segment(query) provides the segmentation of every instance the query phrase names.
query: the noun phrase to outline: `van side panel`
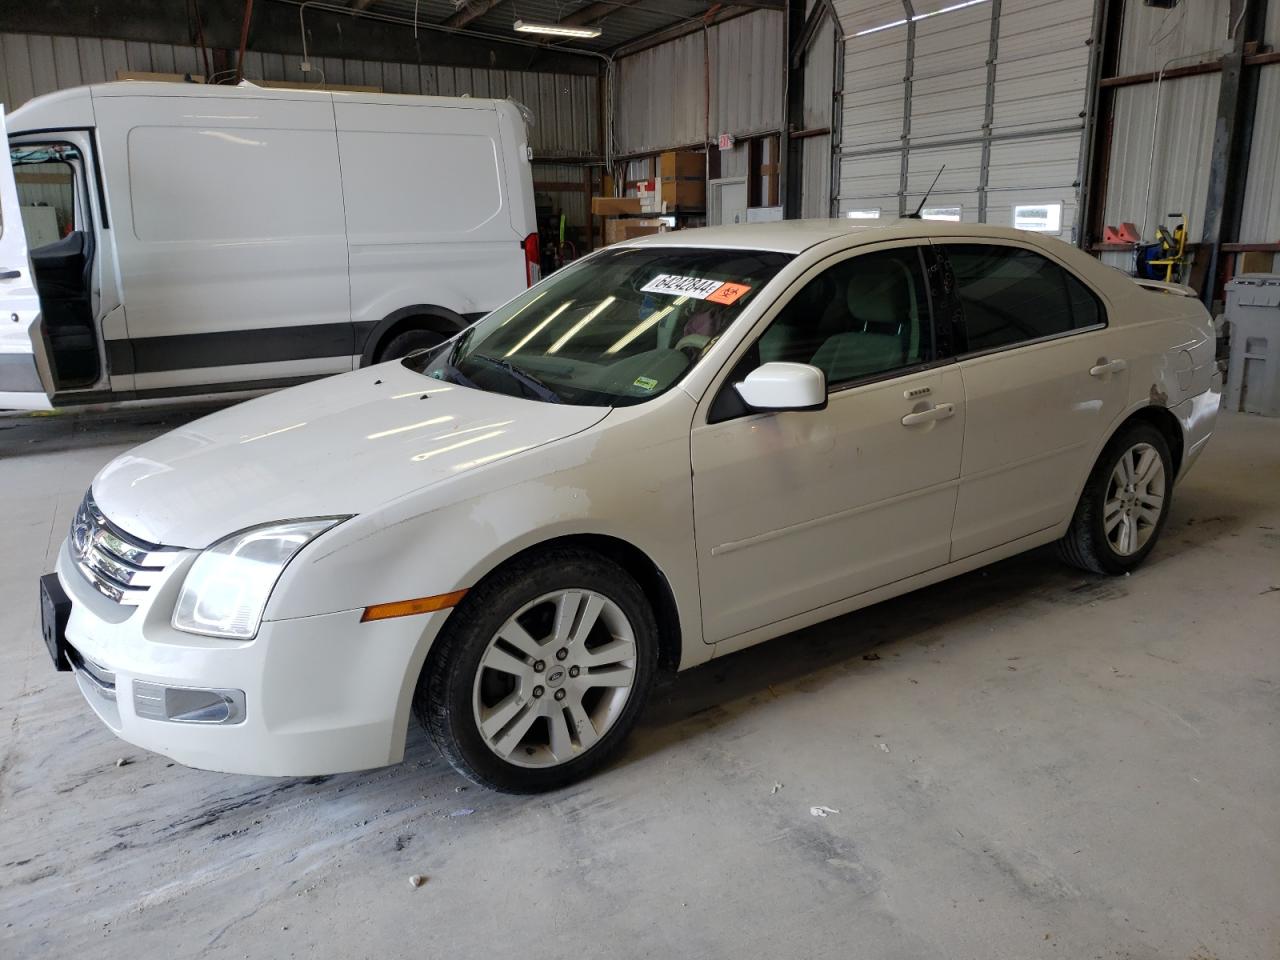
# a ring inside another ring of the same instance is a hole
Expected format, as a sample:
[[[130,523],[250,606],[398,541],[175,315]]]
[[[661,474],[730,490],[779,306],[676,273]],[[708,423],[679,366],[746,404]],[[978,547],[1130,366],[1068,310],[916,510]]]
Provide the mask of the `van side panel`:
[[[440,306],[460,315],[489,312],[526,288],[521,236],[512,225],[506,170],[512,158],[505,156],[496,110],[491,102],[377,104],[335,97],[335,106],[350,252],[352,317],[358,328],[368,329],[393,313],[413,304]]]
[[[299,94],[297,99],[249,97],[237,92],[236,96],[96,96],[95,104],[122,282],[131,351],[116,358],[134,375],[137,390],[321,375],[351,370],[358,353],[351,324],[345,228],[330,94]]]

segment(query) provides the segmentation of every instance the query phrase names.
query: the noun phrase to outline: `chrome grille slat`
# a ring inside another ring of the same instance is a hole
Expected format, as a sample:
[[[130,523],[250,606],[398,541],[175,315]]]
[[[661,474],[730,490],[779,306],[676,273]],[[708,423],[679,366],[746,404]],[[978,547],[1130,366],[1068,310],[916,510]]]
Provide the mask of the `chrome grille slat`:
[[[69,547],[78,570],[95,589],[115,602],[125,605],[138,605],[148,590],[160,581],[169,562],[179,549],[146,542],[129,534],[113,524],[105,517],[94,502],[91,491],[86,494],[72,524]]]

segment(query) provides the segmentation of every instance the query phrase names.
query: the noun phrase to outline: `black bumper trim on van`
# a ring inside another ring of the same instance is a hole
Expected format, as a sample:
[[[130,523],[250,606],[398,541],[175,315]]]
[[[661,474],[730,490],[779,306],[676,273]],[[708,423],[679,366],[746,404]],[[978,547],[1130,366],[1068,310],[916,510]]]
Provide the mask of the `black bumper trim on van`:
[[[30,354],[0,354],[0,392],[36,392],[44,395],[44,387],[39,379],[34,356]]]
[[[118,376],[235,365],[264,363],[355,355],[360,352],[356,345],[356,331],[350,322],[278,327],[114,340],[106,342],[111,373]]]

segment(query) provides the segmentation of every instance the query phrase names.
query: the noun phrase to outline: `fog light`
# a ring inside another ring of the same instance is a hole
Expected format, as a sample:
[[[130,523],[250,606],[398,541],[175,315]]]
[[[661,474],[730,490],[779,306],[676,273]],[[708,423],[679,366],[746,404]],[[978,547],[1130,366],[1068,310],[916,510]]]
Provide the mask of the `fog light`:
[[[177,687],[144,681],[133,681],[133,702],[136,715],[142,718],[161,721],[222,725],[239,723],[245,719],[245,696],[243,691],[232,689],[208,689]]]

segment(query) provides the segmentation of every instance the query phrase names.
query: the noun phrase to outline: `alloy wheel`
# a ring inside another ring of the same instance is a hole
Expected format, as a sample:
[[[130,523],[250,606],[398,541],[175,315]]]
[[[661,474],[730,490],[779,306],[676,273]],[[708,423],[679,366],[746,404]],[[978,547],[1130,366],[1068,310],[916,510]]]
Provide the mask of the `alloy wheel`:
[[[503,760],[523,767],[550,767],[567,763],[591,749],[614,725],[629,700],[636,679],[637,657],[634,628],[618,605],[600,593],[581,589],[565,589],[541,596],[521,608],[503,624],[487,645],[473,684],[472,704],[475,723],[486,746]]]
[[[1113,470],[1108,484],[1103,511],[1103,529],[1111,549],[1119,556],[1130,556],[1142,549],[1158,527],[1164,508],[1166,489],[1165,469],[1160,454],[1151,444],[1140,442],[1127,449],[1120,457]]]

